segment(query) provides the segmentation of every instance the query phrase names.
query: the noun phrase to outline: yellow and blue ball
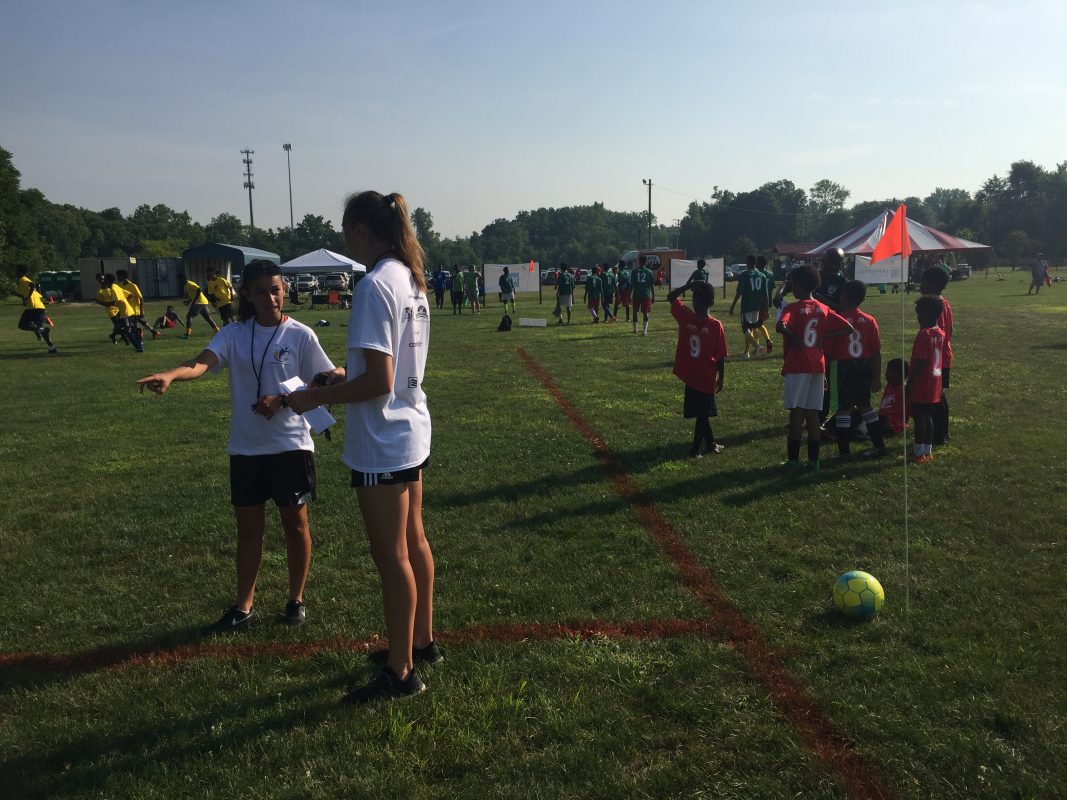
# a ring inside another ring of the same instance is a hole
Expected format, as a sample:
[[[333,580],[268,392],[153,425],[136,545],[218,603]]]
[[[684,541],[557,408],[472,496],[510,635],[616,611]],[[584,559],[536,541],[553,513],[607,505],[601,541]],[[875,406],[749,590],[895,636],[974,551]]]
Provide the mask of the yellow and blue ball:
[[[866,621],[876,615],[884,603],[885,594],[880,582],[873,576],[863,571],[850,571],[839,576],[833,587],[833,600],[837,609],[848,616]]]

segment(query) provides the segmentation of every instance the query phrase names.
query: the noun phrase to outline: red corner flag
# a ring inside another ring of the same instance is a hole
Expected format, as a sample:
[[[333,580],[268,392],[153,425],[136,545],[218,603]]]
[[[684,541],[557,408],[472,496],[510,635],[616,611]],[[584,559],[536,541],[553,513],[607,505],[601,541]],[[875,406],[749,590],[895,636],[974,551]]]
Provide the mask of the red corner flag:
[[[531,259],[529,265],[529,272],[531,273],[535,272],[535,264],[533,259]]]
[[[912,251],[906,223],[906,206],[901,203],[881,238],[872,252],[871,265],[875,263],[896,255],[901,255],[902,264],[906,262]]]

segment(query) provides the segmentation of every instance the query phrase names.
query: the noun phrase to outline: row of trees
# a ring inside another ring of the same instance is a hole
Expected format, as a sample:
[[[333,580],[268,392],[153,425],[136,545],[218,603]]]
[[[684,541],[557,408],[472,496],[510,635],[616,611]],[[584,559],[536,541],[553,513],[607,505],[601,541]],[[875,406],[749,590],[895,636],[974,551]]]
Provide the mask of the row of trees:
[[[849,189],[826,179],[805,190],[786,180],[772,181],[750,191],[734,192],[716,187],[706,201],[693,201],[678,226],[663,226],[652,219],[653,246],[680,246],[692,255],[724,255],[731,263],[751,252],[768,253],[777,242],[822,242],[905,201],[909,217],[961,237],[993,245],[999,254],[1014,261],[1037,251],[1067,256],[1067,161],[1050,170],[1028,161],[1013,163],[1006,177],[991,176],[974,195],[963,189],[937,189],[926,198],[909,197],[860,202],[848,207]],[[295,228],[249,229],[234,215],[222,212],[205,225],[163,204],[139,206],[125,217],[117,207],[98,211],[49,202],[38,189],[22,188],[10,152],[0,147],[0,279],[10,279],[16,265],[24,264],[34,271],[69,268],[77,258],[114,256],[177,257],[184,248],[210,242],[245,245],[278,252],[285,260],[321,247],[344,252],[343,238],[328,219],[308,214]],[[598,204],[522,211],[512,219],[497,219],[468,236],[444,238],[435,231],[431,213],[422,207],[412,211],[412,221],[430,264],[514,263],[534,259],[547,266],[563,261],[580,266],[617,258],[623,251],[644,246],[650,221],[646,212],[617,212]]]

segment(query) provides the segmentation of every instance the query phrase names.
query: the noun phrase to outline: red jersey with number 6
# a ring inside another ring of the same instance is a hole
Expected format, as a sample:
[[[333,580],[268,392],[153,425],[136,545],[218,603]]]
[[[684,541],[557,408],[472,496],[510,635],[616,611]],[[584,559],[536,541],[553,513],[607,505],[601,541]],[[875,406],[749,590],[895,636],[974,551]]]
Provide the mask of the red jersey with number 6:
[[[951,342],[953,333],[954,321],[951,305],[943,295],[939,295],[943,305],[943,310],[941,315],[938,320],[938,325],[944,332],[945,338],[943,352],[943,368],[947,369],[952,367],[953,355]]]
[[[678,323],[678,337],[673,372],[686,385],[696,390],[710,394],[715,393],[717,380],[717,364],[728,356],[726,340],[722,323],[713,317],[700,318],[677,298],[671,305],[671,313]]]
[[[784,308],[780,321],[787,330],[801,341],[802,345],[797,345],[788,337],[783,338],[783,361],[782,374],[824,373],[826,363],[823,345],[823,340],[826,335],[848,326],[847,321],[840,315],[819,301],[808,299],[794,302]]]
[[[838,337],[830,341],[827,346],[827,357],[833,360],[852,360],[859,359],[868,360],[876,353],[880,352],[880,333],[878,324],[874,317],[857,308],[852,310],[841,312],[842,317],[853,326],[854,331],[845,336]]]
[[[941,327],[920,328],[913,345],[909,374],[910,380],[910,395],[908,399],[912,403],[936,403],[940,401],[942,385],[943,351],[945,337]],[[921,370],[916,367],[916,361],[923,361]]]

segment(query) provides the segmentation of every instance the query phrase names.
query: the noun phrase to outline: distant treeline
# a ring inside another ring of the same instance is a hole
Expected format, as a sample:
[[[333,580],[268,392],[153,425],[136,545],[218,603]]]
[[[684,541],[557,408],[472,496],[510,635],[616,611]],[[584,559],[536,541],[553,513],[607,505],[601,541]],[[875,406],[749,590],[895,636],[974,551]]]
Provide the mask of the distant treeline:
[[[998,257],[1012,263],[1040,250],[1053,258],[1067,256],[1067,161],[1050,171],[1030,161],[1012,163],[1007,177],[991,176],[974,195],[963,189],[937,189],[925,199],[914,197],[866,201],[847,206],[850,190],[824,179],[806,191],[785,180],[768,183],[748,192],[715,189],[704,202],[693,201],[677,225],[663,225],[652,219],[652,246],[680,246],[692,256],[725,256],[729,264],[752,252],[768,254],[777,242],[822,242],[905,201],[909,217],[964,238],[995,246]],[[321,247],[344,253],[344,240],[329,220],[309,213],[294,228],[250,229],[235,215],[223,211],[205,225],[163,204],[141,205],[126,217],[117,207],[98,211],[49,202],[39,190],[22,187],[10,152],[0,147],[0,279],[9,281],[17,264],[27,265],[31,271],[71,268],[79,257],[177,257],[187,247],[215,241],[276,251],[285,260]],[[412,221],[427,254],[427,264],[515,263],[535,259],[545,267],[563,261],[576,266],[614,260],[624,251],[646,246],[649,219],[647,212],[617,212],[598,204],[522,211],[512,219],[498,219],[466,237],[442,238],[434,229],[432,214],[422,207],[412,211]]]

